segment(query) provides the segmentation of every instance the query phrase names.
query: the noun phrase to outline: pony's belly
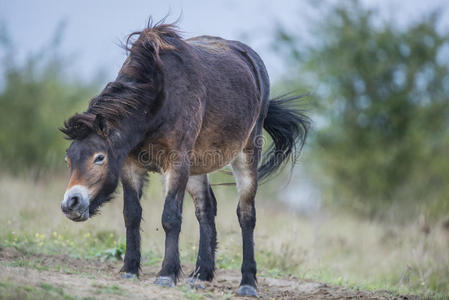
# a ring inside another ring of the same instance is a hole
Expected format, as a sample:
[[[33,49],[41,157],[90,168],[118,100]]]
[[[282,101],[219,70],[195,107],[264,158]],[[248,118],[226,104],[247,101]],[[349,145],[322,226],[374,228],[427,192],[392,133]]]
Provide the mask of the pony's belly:
[[[212,172],[220,169],[224,167],[230,163],[242,150],[244,143],[235,143],[232,145],[228,145],[227,147],[219,148],[211,147],[206,150],[194,150],[190,156],[190,175],[198,175]]]
[[[238,117],[230,115],[226,116],[221,116],[221,122],[207,122],[208,126],[201,131],[194,146],[194,150],[190,154],[190,174],[196,175],[213,172],[224,167],[234,160],[248,143],[248,140],[255,125],[258,114],[258,109],[252,110],[253,115],[239,116]],[[207,117],[210,119],[215,119],[210,116]]]
[[[216,145],[203,145],[203,147],[197,148],[188,153],[190,160],[190,175],[199,175],[209,173],[221,169],[230,163],[242,150],[246,142],[234,142],[221,147],[216,147]],[[171,151],[153,144],[141,148],[136,155],[136,159],[142,167],[144,167],[149,171],[157,172],[159,173],[168,168],[173,158],[177,156],[175,150]]]

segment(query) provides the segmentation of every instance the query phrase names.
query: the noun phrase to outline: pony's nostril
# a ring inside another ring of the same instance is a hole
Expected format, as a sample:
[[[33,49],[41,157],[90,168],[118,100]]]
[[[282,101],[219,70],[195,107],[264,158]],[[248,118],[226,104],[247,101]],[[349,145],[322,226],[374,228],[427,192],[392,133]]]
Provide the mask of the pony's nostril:
[[[64,198],[61,205],[62,212],[70,217],[71,216],[87,215],[87,210],[89,206],[89,195],[87,189],[81,186],[77,185],[67,190],[64,194]]]
[[[79,200],[79,196],[73,196],[70,198],[69,205],[69,209],[73,209],[79,202],[80,198]]]

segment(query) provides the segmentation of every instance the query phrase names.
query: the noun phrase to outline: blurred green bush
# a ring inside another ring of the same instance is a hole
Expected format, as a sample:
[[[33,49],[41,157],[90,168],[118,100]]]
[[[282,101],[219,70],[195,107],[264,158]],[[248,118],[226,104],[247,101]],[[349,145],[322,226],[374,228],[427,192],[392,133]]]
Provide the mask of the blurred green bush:
[[[396,26],[393,20],[382,20],[376,12],[363,6],[360,1],[338,1],[326,12],[320,10],[321,19],[315,24],[311,40],[306,40],[283,28],[278,29],[274,45],[285,54],[292,68],[289,74],[290,79],[281,83],[284,87],[312,91],[310,102],[313,106],[315,123],[306,163],[310,166],[326,200],[370,216],[386,211],[396,205],[402,210],[410,209],[427,213],[447,214],[449,209],[449,32],[447,28],[438,28],[440,18],[438,13],[433,13],[405,27]]]
[[[52,42],[36,54],[29,55],[23,63],[17,63],[16,51],[5,30],[0,32],[0,49],[3,54],[1,73],[2,82],[0,92],[0,166],[3,171],[7,171],[14,174],[32,171],[59,168],[64,165],[64,151],[68,144],[58,130],[62,125],[64,120],[77,111],[83,111],[87,106],[87,102],[97,89],[98,85],[98,79],[92,83],[87,83],[67,76],[68,60],[58,54],[58,48],[60,37],[56,36]]]

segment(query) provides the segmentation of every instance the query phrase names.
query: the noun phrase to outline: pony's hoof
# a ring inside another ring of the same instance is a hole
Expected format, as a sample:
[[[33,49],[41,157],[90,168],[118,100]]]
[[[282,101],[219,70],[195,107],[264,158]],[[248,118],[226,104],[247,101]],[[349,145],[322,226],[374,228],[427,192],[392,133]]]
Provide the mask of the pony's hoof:
[[[199,289],[205,289],[205,286],[203,281],[193,277],[189,277],[185,280],[185,284],[189,286],[190,288]]]
[[[169,276],[158,276],[155,281],[154,284],[166,287],[174,287],[175,285],[175,283],[173,279]]]
[[[243,285],[241,286],[240,286],[238,291],[237,292],[238,295],[244,297],[258,297],[258,294],[256,288],[252,286],[248,285]]]
[[[135,274],[130,273],[126,272],[122,273],[121,272],[120,277],[123,279],[137,279],[137,275]]]

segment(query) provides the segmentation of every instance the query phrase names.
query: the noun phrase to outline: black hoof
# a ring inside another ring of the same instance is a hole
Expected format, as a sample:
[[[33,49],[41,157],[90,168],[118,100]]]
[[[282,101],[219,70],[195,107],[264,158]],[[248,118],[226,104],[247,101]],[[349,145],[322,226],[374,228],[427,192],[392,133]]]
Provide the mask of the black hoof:
[[[255,287],[248,285],[244,285],[240,286],[238,291],[237,292],[238,295],[244,297],[258,297],[257,291]]]
[[[173,279],[169,276],[161,276],[157,277],[154,283],[154,284],[166,287],[174,287],[175,285],[175,283]]]
[[[204,281],[198,279],[193,277],[189,277],[185,280],[185,284],[189,286],[190,288],[201,289],[205,289]]]
[[[125,273],[121,273],[120,275],[122,279],[137,279],[137,275],[135,274],[124,272]]]

